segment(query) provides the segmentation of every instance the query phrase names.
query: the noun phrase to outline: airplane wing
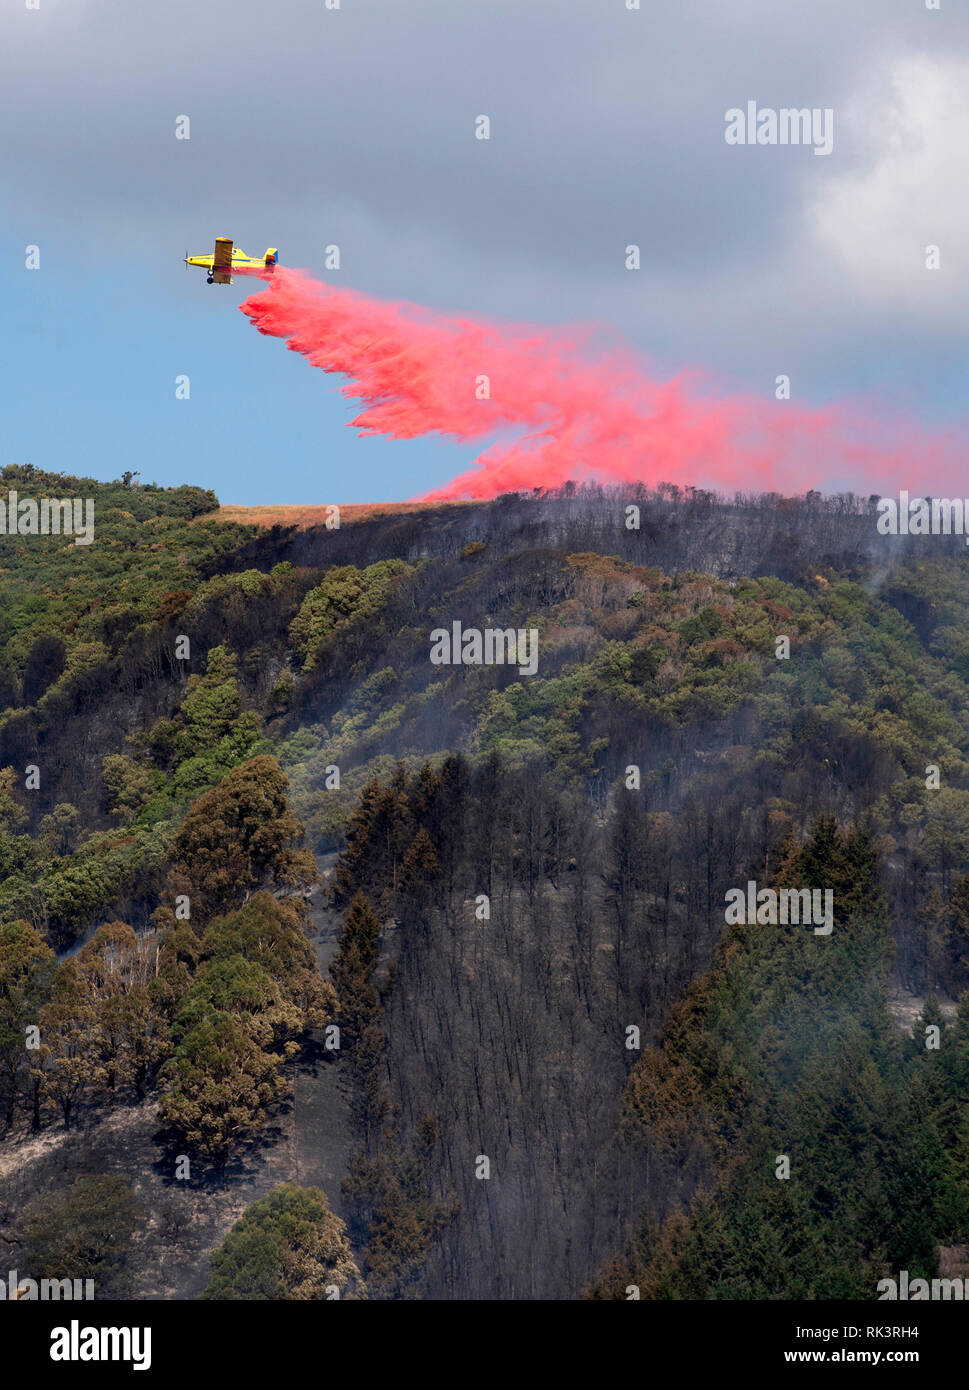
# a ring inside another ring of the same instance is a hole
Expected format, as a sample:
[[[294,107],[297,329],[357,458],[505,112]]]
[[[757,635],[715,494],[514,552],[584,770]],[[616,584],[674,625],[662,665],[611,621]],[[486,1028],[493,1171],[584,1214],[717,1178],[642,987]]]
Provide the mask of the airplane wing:
[[[231,277],[233,242],[231,238],[217,237],[215,243],[212,277],[216,283],[225,284],[231,284]]]

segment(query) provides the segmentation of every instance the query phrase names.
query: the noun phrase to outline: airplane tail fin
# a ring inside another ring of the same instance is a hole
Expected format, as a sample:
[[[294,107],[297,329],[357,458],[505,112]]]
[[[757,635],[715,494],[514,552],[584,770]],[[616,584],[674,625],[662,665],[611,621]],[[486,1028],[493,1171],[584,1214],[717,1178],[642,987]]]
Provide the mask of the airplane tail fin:
[[[267,270],[271,270],[275,267],[277,259],[277,252],[276,248],[268,248],[265,254],[264,263]]]

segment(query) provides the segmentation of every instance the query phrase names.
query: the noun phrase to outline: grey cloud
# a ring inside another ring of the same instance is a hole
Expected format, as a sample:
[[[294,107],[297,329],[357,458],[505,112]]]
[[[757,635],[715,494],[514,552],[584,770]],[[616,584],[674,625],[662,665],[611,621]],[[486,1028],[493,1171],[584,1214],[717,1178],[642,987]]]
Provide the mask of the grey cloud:
[[[799,246],[811,181],[866,164],[871,152],[841,129],[831,161],[813,159],[809,150],[736,150],[723,144],[723,111],[754,97],[763,105],[843,106],[865,76],[900,53],[969,52],[969,17],[952,5],[930,14],[908,0],[752,0],[727,6],[704,0],[648,1],[635,13],[618,0],[457,3],[423,0],[345,0],[335,13],[318,0],[230,0],[105,3],[46,0],[39,14],[0,16],[5,130],[0,162],[9,216],[86,249],[110,238],[159,267],[227,232],[251,252],[276,243],[285,262],[320,269],[324,244],[342,245],[345,282],[383,295],[474,312],[557,321],[574,317],[608,319],[653,353],[756,373],[766,371],[785,342],[796,361],[818,365],[833,334],[844,333],[877,352],[884,325],[846,302],[836,266]],[[632,276],[621,263],[627,241],[640,244],[644,269]],[[472,122],[482,112],[494,121],[491,142],[474,141]],[[173,139],[177,114],[192,118],[191,141]]]

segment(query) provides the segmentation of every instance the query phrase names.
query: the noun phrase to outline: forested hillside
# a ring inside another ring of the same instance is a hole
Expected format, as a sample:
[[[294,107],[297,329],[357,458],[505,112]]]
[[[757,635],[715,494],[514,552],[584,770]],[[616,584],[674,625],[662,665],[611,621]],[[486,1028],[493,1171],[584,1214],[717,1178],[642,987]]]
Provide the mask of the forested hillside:
[[[0,1232],[21,1272],[82,1276],[133,1297],[280,1298],[671,1298],[870,1298],[883,1271],[934,1272],[969,1236],[969,920],[969,560],[962,538],[877,535],[873,499],[713,495],[690,489],[583,490],[359,516],[334,525],[256,527],[220,516],[212,493],[54,476],[23,467],[3,469],[0,491],[95,499],[95,538],[0,536]],[[726,921],[725,895],[753,880],[760,888],[831,890],[834,930]],[[432,632],[454,625],[537,633],[537,666],[432,663]]]

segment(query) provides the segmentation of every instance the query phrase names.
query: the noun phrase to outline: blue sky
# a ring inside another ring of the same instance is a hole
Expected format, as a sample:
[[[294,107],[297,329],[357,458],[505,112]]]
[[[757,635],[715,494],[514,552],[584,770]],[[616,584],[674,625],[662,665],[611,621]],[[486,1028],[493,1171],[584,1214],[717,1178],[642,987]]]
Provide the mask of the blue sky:
[[[249,286],[211,287],[180,263],[225,233],[252,255],[276,244],[282,263],[321,273],[325,245],[341,246],[340,285],[445,311],[553,324],[582,319],[612,325],[662,373],[699,368],[718,384],[772,396],[776,374],[790,374],[793,401],[815,405],[862,393],[933,423],[965,419],[969,357],[969,10],[947,2],[931,13],[917,0],[684,0],[630,11],[624,0],[493,0],[487,5],[401,0],[291,0],[268,11],[264,0],[124,0],[43,0],[39,12],[11,3],[0,11],[0,290],[4,419],[0,460],[108,478],[135,469],[145,481],[209,485],[228,503],[327,503],[410,498],[465,470],[478,450],[437,440],[361,440],[345,425],[355,412],[329,378],[254,331],[235,309]],[[833,109],[834,151],[727,146],[724,113],[747,102]],[[926,272],[924,246],[941,246],[942,270]],[[623,248],[639,244],[643,269],[626,271]],[[475,117],[491,116],[492,140],[473,139]],[[41,246],[41,270],[23,269],[28,244]],[[191,140],[175,140],[176,116],[190,116]],[[175,400],[177,375],[190,377],[191,400]]]
[[[475,451],[438,441],[401,441],[361,438],[347,424],[357,411],[337,390],[336,379],[311,368],[279,342],[259,336],[236,307],[256,285],[206,286],[203,273],[183,270],[181,247],[170,265],[84,262],[41,224],[30,244],[5,227],[0,246],[0,295],[5,308],[0,357],[5,399],[2,462],[29,462],[42,469],[106,479],[132,468],[144,481],[169,485],[190,482],[213,488],[223,501],[249,504],[353,502],[407,498],[467,466]],[[40,270],[23,269],[25,243],[41,247]],[[189,376],[189,400],[175,399],[176,376]]]

